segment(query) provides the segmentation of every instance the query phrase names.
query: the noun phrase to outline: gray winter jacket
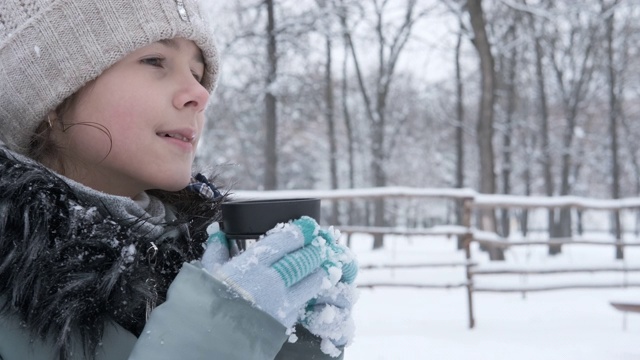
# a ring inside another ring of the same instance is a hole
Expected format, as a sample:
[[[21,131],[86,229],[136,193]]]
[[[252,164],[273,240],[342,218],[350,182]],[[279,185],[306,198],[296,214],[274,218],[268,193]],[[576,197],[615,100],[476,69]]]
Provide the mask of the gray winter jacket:
[[[247,302],[234,296],[221,284],[196,264],[185,264],[169,290],[167,300],[153,311],[140,337],[135,336],[115,323],[106,324],[105,334],[95,353],[97,360],[206,359],[236,359],[241,360],[264,359],[332,359],[319,350],[319,341],[308,333],[304,334],[293,344],[286,342],[285,327],[265,313],[254,308]],[[57,358],[51,340],[47,341],[32,337],[16,316],[6,317],[0,318],[0,357],[4,360],[40,360]],[[84,359],[81,346],[73,348],[73,359]]]
[[[147,213],[136,203],[98,193],[55,175],[38,164],[0,147],[0,360],[97,359],[101,360],[202,359],[333,359],[320,351],[320,340],[301,328],[297,330],[298,340],[290,344],[284,327],[277,321],[233,293],[206,272],[198,261],[202,255],[202,243],[206,238],[205,228],[218,214],[217,203],[204,201],[178,201],[169,197],[151,197],[144,208],[153,210]]]

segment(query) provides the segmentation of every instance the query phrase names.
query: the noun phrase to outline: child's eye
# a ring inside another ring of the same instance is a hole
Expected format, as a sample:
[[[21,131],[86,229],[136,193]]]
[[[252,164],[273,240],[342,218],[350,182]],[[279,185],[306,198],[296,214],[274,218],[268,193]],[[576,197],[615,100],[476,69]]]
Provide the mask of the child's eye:
[[[156,67],[162,67],[164,59],[159,57],[153,57],[149,58],[146,58],[141,60],[142,63]]]
[[[192,72],[193,77],[200,83],[202,83],[203,76],[201,75],[196,72]]]

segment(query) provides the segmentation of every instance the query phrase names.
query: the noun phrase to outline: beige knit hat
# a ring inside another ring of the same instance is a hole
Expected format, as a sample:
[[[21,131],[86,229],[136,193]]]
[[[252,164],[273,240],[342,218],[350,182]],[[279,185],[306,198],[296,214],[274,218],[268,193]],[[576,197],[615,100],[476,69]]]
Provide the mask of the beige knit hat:
[[[206,68],[203,84],[211,92],[215,87],[218,71],[218,58],[213,36],[204,16],[200,12],[198,0],[0,0],[0,140],[13,150],[24,153],[28,150],[31,137],[48,112],[54,109],[64,100],[127,54],[139,48],[159,40],[181,37],[193,40],[203,53]]]

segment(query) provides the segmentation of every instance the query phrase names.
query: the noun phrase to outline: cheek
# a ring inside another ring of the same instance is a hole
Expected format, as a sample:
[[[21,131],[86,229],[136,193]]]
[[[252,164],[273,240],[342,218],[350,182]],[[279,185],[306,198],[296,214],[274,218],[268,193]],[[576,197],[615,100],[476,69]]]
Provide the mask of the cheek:
[[[73,151],[84,152],[89,156],[102,159],[120,144],[130,143],[135,137],[135,127],[131,126],[136,116],[136,107],[124,102],[115,102],[107,97],[100,99],[93,97],[82,102],[65,117],[65,124],[68,130],[63,134],[68,140]]]
[[[92,106],[88,106],[82,117],[85,121],[93,123],[109,131],[114,139],[120,141],[124,138],[135,137],[135,133],[139,126],[143,118],[143,112],[139,103],[135,101],[132,97],[108,96],[99,101],[94,102]]]
[[[197,126],[199,133],[196,144],[195,145],[196,151],[199,146],[199,145],[202,141],[202,137],[204,132],[204,127],[206,123],[206,119],[203,113],[202,115],[198,117]],[[195,156],[195,151],[194,154]]]
[[[94,161],[103,159],[111,152],[113,144],[111,140],[112,137],[108,128],[94,124],[79,122],[68,128],[64,135],[70,154],[75,157],[79,157]]]
[[[139,118],[139,103],[138,107],[132,98],[112,97],[110,99],[106,99],[97,106],[93,107],[93,114],[94,121],[98,122],[106,126],[117,128],[130,126],[135,124],[135,119]]]

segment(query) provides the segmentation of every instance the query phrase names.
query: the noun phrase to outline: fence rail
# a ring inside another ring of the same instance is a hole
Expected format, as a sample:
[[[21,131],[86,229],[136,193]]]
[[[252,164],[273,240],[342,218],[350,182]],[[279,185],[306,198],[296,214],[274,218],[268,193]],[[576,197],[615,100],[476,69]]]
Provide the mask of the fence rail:
[[[375,264],[363,265],[358,268],[361,270],[365,270],[388,269],[404,269],[427,268],[457,267],[470,266],[478,265],[476,263],[462,262],[445,262],[441,263],[427,263],[405,264]]]
[[[455,283],[439,284],[423,284],[412,282],[408,283],[392,282],[377,282],[369,284],[366,283],[362,284],[358,284],[358,288],[368,288],[385,287],[408,288],[434,289],[450,289],[468,287],[466,282]]]
[[[555,285],[516,287],[478,287],[474,288],[474,292],[490,292],[505,293],[518,292],[523,293],[547,291],[581,289],[600,289],[623,288],[640,287],[640,282],[634,282],[632,283],[625,283],[615,284],[611,283],[603,284],[577,284]]]
[[[477,277],[501,275],[534,276],[541,276],[553,274],[619,272],[623,273],[640,272],[640,266],[570,267],[550,269],[520,268],[503,269],[485,268],[473,260],[471,246],[474,242],[488,249],[506,249],[511,247],[540,245],[551,246],[609,246],[618,249],[618,253],[622,254],[624,248],[640,246],[640,242],[623,241],[620,237],[626,233],[638,233],[638,229],[634,232],[621,228],[616,229],[619,238],[602,237],[595,239],[584,239],[577,236],[549,238],[541,240],[507,241],[494,232],[480,231],[472,225],[482,222],[477,213],[488,210],[525,210],[537,208],[552,210],[563,209],[610,211],[614,214],[627,209],[640,212],[640,197],[622,199],[606,200],[571,196],[553,197],[534,197],[479,194],[469,189],[421,189],[401,187],[353,189],[318,191],[299,190],[285,191],[237,192],[236,197],[242,199],[260,199],[314,197],[331,201],[386,198],[399,199],[443,199],[463,204],[461,225],[438,226],[426,228],[394,227],[372,227],[368,226],[340,225],[340,231],[345,234],[362,233],[378,235],[433,236],[456,236],[465,254],[465,261],[445,263],[393,264],[367,265],[360,268],[364,270],[463,267],[466,281],[454,283],[441,284],[382,282],[359,284],[362,288],[381,287],[405,287],[433,289],[467,288],[469,327],[473,328],[475,324],[473,300],[476,292],[527,292],[550,291],[570,289],[595,289],[640,287],[640,282],[618,282],[579,284],[580,283],[537,286],[479,286],[475,284]]]
[[[623,268],[609,267],[593,267],[589,268],[560,268],[552,269],[554,268],[546,269],[483,269],[471,270],[472,275],[537,275],[558,274],[577,273],[585,273],[608,272],[620,272],[624,273],[631,272],[640,272],[640,267]]]

